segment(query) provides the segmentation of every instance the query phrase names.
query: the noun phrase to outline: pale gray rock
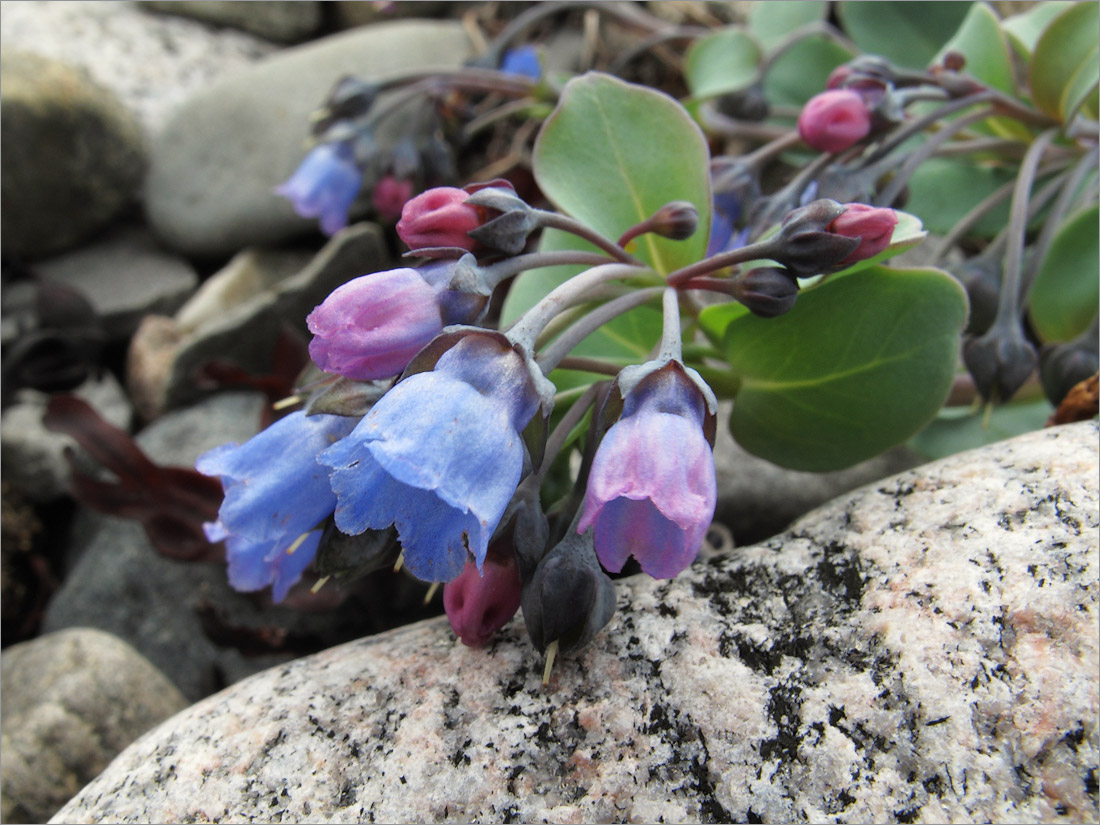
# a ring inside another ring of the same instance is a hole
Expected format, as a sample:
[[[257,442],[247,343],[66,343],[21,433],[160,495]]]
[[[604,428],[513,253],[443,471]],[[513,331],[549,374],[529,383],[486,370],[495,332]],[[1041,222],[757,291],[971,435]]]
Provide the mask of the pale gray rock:
[[[6,255],[39,258],[71,248],[108,224],[138,194],[145,165],[143,135],[136,119],[114,96],[73,66],[28,52],[4,48],[0,72],[5,80],[0,88],[0,140],[5,148],[0,159],[1,202],[0,225]]]
[[[359,275],[385,268],[388,257],[379,227],[371,224],[356,224],[338,233],[299,270],[294,268],[305,260],[298,252],[270,253],[256,252],[244,253],[211,279],[194,299],[181,309],[177,319],[147,316],[131,342],[127,368],[127,384],[137,409],[147,420],[196,399],[201,393],[194,380],[196,370],[211,359],[226,359],[251,372],[264,375],[273,371],[277,339],[285,324],[307,336],[305,318],[334,288]]]
[[[303,822],[425,821],[492,822],[1041,822],[1094,820],[1097,803],[1098,719],[1098,427],[1089,422],[1034,433],[917,468],[863,488],[805,516],[781,536],[698,563],[671,582],[637,577],[619,581],[619,610],[608,627],[584,651],[557,662],[546,690],[540,686],[542,663],[515,623],[481,651],[462,647],[442,619],[403,628],[270,669],[203,701],[141,738],[57,814],[55,822],[260,821]]]
[[[396,76],[403,72],[455,68],[465,60],[470,49],[465,32],[458,22],[412,20],[390,22],[341,33],[288,49],[245,70],[221,78],[183,104],[152,145],[145,197],[147,215],[156,232],[172,247],[197,257],[230,255],[249,245],[269,245],[316,227],[316,223],[297,217],[288,201],[272,191],[292,174],[304,157],[310,117],[339,78],[348,73],[368,80]],[[403,117],[387,119],[376,136],[384,149],[404,127]]]
[[[29,50],[83,68],[96,82],[116,94],[129,110],[136,113],[148,135],[160,130],[173,111],[189,97],[219,77],[251,63],[278,49],[273,43],[233,29],[216,29],[196,21],[150,13],[137,4],[110,0],[82,0],[78,2],[44,2],[40,0],[3,0],[0,4],[0,44],[4,49],[15,48]]]
[[[68,435],[48,430],[41,421],[50,398],[48,394],[25,388],[16,393],[15,402],[6,408],[0,418],[0,460],[5,480],[14,483],[32,500],[42,502],[53,500],[66,493],[70,467],[64,456],[65,448],[71,448],[83,467],[91,466],[82,448]],[[87,402],[109,423],[122,430],[129,430],[133,409],[121,385],[110,372],[89,379],[72,393]]]
[[[148,0],[141,5],[149,9],[163,13],[188,17],[217,25],[236,28],[276,42],[289,43],[300,41],[315,33],[322,23],[321,5],[313,0],[256,0],[245,4],[237,0]]]
[[[0,658],[0,693],[3,721],[0,730],[4,758],[0,764],[0,787],[2,791],[2,817],[4,822],[42,822],[54,814],[75,792],[106,767],[110,760],[139,735],[188,705],[183,696],[161,673],[131,647],[114,636],[94,629],[80,628],[50,634],[6,648]]]
[[[143,316],[151,313],[169,315],[177,311],[199,286],[199,278],[194,268],[187,260],[161,249],[149,230],[139,227],[125,227],[99,241],[75,251],[39,263],[35,268],[41,277],[79,290],[89,301],[101,318],[104,331],[114,340],[125,340],[135,332]]]

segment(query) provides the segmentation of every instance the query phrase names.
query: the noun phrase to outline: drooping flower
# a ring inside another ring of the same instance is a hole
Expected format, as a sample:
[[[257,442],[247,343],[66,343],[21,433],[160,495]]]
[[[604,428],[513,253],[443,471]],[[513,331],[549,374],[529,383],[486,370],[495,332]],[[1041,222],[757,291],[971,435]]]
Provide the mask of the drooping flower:
[[[310,355],[320,368],[356,380],[371,380],[393,376],[402,371],[412,358],[447,325],[472,322],[487,302],[487,295],[462,293],[446,288],[460,262],[448,260],[432,262],[420,268],[402,268],[373,273],[356,278],[338,287],[307,317],[307,326],[314,336],[309,346]]]
[[[855,91],[847,89],[831,89],[813,97],[803,107],[798,120],[799,133],[805,143],[818,151],[834,153],[843,151],[857,144],[869,134],[872,126],[871,115],[863,96]]]
[[[594,525],[596,554],[605,568],[619,573],[630,555],[635,557],[645,572],[656,578],[672,578],[694,561],[713,516],[717,493],[713,456],[704,429],[713,396],[704,395],[702,382],[675,360],[655,368],[653,363],[630,369],[643,376],[632,385],[620,375],[620,386],[626,387],[622,416],[607,432],[597,451],[588,480],[583,514],[576,528],[579,534]]]
[[[845,211],[827,225],[826,230],[835,234],[850,238],[858,238],[861,242],[847,257],[840,261],[838,267],[845,267],[874,256],[886,249],[890,244],[894,230],[898,222],[897,214],[894,209],[874,207],[860,203],[847,203],[845,207]]]
[[[320,226],[325,235],[332,235],[347,226],[349,210],[357,195],[362,182],[362,175],[354,160],[354,154],[349,142],[319,143],[308,154],[290,178],[274,190],[280,195],[287,198],[302,218],[320,218]]]
[[[466,191],[452,187],[435,187],[420,194],[406,202],[396,228],[398,234],[411,250],[435,247],[457,247],[472,251],[477,247],[477,242],[466,233],[481,225],[482,219],[477,207],[465,202],[469,196]]]
[[[500,71],[509,74],[514,74],[528,77],[535,80],[540,78],[542,70],[537,51],[534,46],[527,44],[507,51],[501,60]]]
[[[446,584],[443,589],[443,601],[445,610],[453,630],[466,646],[481,647],[516,614],[521,602],[521,585],[515,553],[498,556],[488,555],[480,570],[472,560],[468,560],[459,576]]]
[[[329,484],[327,470],[316,461],[320,452],[349,433],[357,422],[355,418],[327,415],[307,416],[301,411],[282,418],[243,444],[226,444],[209,451],[198,459],[195,467],[205,475],[220,477],[226,494],[216,520],[204,525],[210,542],[226,540],[229,582],[236,590],[255,591],[272,585],[274,601],[281,601],[312,560],[320,538],[319,523],[334,510],[336,499]]]
[[[470,552],[479,568],[484,562],[489,542],[519,482],[527,455],[521,434],[543,400],[530,364],[499,332],[471,331],[455,334],[458,340],[441,354],[431,370],[407,375],[378,401],[350,435],[323,452],[318,459],[332,470],[330,480],[338,501],[335,512],[337,528],[351,534],[395,525],[403,549],[405,565],[412,574],[426,581],[448,581],[459,575]]]

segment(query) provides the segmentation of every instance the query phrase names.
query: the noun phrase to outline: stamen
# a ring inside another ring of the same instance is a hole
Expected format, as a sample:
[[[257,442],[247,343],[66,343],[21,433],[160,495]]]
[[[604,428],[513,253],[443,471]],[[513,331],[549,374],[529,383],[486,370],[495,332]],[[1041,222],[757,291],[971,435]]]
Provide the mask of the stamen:
[[[547,646],[547,656],[541,685],[545,688],[548,684],[552,667],[557,653],[559,644],[558,640],[555,640]]]
[[[287,550],[286,553],[288,556],[293,554],[307,538],[311,532],[307,532],[300,535]]]
[[[275,402],[272,406],[272,410],[281,410],[299,403],[303,400],[299,395],[292,395]]]
[[[310,593],[315,594],[328,582],[331,577],[329,576],[325,576],[320,579],[310,588]]]
[[[424,597],[423,604],[428,605],[440,587],[441,582],[432,582]]]

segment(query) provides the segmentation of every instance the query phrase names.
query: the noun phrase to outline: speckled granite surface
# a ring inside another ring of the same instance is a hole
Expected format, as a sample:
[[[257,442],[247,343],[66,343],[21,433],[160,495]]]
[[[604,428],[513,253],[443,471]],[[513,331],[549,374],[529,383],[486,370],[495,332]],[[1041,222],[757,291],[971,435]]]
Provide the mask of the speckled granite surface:
[[[138,741],[56,816],[55,822],[371,822],[445,821],[610,822],[780,821],[847,822],[1095,821],[1097,812],[1098,704],[1098,429],[1095,421],[1036,433],[886,479],[813,512],[776,539],[701,562],[670,583],[634,578],[619,585],[619,614],[584,653],[556,664],[548,691],[540,688],[541,661],[514,625],[482,652],[461,647],[444,621],[429,622],[336,648],[247,679],[181,713]]]

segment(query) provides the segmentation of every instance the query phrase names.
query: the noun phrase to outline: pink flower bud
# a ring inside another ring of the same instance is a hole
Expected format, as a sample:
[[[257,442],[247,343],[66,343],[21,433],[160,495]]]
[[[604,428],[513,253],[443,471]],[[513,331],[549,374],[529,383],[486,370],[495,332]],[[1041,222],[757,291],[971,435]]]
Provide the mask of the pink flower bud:
[[[396,221],[401,217],[403,208],[413,195],[413,184],[411,180],[397,178],[392,175],[386,175],[375,186],[372,193],[372,203],[379,216],[386,221]]]
[[[835,89],[818,94],[806,103],[798,119],[799,134],[810,147],[819,151],[834,153],[845,150],[855,145],[871,132],[871,116],[863,97],[857,92],[846,89]]]
[[[459,247],[473,252],[478,243],[466,234],[481,225],[482,221],[479,211],[475,206],[466,203],[469,194],[463,190],[451,187],[436,187],[426,191],[408,201],[404,207],[396,227],[398,234],[411,250],[433,247]]]
[[[491,555],[487,557],[480,572],[472,559],[468,561],[459,576],[444,585],[443,602],[451,626],[462,642],[469,647],[481,647],[514,616],[521,603],[521,586],[517,563],[513,553],[501,558]]]
[[[829,232],[849,238],[859,238],[860,245],[837,265],[841,268],[877,255],[889,246],[895,228],[898,222],[897,214],[893,209],[873,207],[862,203],[850,203],[845,205],[845,211],[825,227]]]

